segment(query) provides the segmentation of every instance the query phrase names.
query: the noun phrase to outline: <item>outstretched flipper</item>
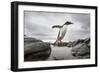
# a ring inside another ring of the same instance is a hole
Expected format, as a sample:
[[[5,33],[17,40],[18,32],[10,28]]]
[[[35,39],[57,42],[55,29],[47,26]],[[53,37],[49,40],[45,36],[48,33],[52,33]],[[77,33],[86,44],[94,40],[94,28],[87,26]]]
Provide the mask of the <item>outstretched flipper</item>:
[[[63,27],[59,25],[56,25],[52,26],[52,28],[61,28]]]

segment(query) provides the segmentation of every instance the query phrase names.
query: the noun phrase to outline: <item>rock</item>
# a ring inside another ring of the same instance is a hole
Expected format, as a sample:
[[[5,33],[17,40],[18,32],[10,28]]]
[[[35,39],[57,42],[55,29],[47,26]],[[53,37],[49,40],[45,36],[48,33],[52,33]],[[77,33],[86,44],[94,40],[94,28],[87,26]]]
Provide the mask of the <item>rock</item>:
[[[59,42],[57,46],[61,47],[66,46],[67,46],[68,43],[64,42],[60,43]]]
[[[72,47],[73,43],[72,42],[68,42],[67,47]]]
[[[84,42],[77,45],[72,48],[72,55],[81,59],[82,58],[90,58],[90,39],[85,39]]]
[[[47,60],[50,55],[51,51],[49,50],[45,50],[47,51],[36,52],[38,53],[32,53],[24,56],[24,61],[27,61],[25,62],[30,61],[40,61],[45,60],[43,61]]]
[[[25,46],[24,51],[24,61],[38,61],[45,60],[50,56],[51,50],[50,43],[44,42],[43,42],[40,40],[35,39],[31,38],[27,38],[29,39],[25,39],[25,41],[24,48]]]
[[[50,48],[50,44],[49,43],[39,42],[35,42],[37,43],[32,43],[25,45],[24,52],[25,55],[28,54],[37,52],[42,51],[48,50]]]
[[[24,38],[24,44],[27,44],[35,42],[43,42],[41,40],[34,38],[26,37],[28,38]]]

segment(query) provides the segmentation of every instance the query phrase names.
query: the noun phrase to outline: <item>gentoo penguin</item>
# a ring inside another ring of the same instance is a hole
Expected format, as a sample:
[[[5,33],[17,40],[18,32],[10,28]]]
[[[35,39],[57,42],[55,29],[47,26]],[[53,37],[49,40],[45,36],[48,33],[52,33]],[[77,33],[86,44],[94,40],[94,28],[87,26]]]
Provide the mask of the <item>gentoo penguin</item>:
[[[55,25],[51,27],[54,28],[59,28],[59,32],[56,40],[54,44],[57,45],[58,43],[62,43],[62,41],[61,41],[64,37],[67,31],[68,25],[74,24],[72,22],[68,21],[66,22],[62,25]]]

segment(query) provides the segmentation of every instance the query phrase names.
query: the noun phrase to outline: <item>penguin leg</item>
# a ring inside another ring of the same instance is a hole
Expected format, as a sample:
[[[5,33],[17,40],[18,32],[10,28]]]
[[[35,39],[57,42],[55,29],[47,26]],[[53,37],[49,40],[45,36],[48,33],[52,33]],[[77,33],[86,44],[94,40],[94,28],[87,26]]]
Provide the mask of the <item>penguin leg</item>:
[[[63,43],[60,39],[60,45],[64,44]]]
[[[57,39],[54,43],[54,45],[58,45],[58,41]]]
[[[59,41],[62,46],[63,41],[62,43],[62,37],[61,38],[60,36]]]
[[[64,43],[61,41],[60,39],[60,43]]]

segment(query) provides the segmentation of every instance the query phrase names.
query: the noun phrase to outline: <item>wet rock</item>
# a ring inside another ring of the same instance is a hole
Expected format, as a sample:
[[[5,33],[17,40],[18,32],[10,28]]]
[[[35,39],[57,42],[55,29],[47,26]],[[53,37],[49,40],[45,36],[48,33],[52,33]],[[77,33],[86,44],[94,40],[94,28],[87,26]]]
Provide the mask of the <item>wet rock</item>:
[[[28,38],[24,38],[24,45],[31,43],[40,42],[44,42],[40,40],[39,39],[27,37]]]
[[[60,43],[59,42],[57,46],[61,47],[66,46],[67,46],[68,43],[64,42]]]
[[[58,42],[58,44],[53,43],[52,45],[55,45],[61,47],[65,46],[69,47],[73,47],[79,44],[81,44],[85,42],[85,41],[88,42],[88,39],[78,39],[80,40],[66,42],[60,42],[62,43]]]
[[[76,57],[81,59],[84,58],[90,58],[90,39],[88,38],[89,39],[85,39],[84,42],[77,45],[72,48],[72,55]]]
[[[26,39],[25,41],[24,48],[24,61],[38,61],[45,60],[50,56],[51,50],[50,43],[44,42],[40,41],[42,40],[37,40],[37,41],[32,39],[32,37],[30,42],[30,39]],[[27,44],[26,45],[26,43],[27,43]]]

